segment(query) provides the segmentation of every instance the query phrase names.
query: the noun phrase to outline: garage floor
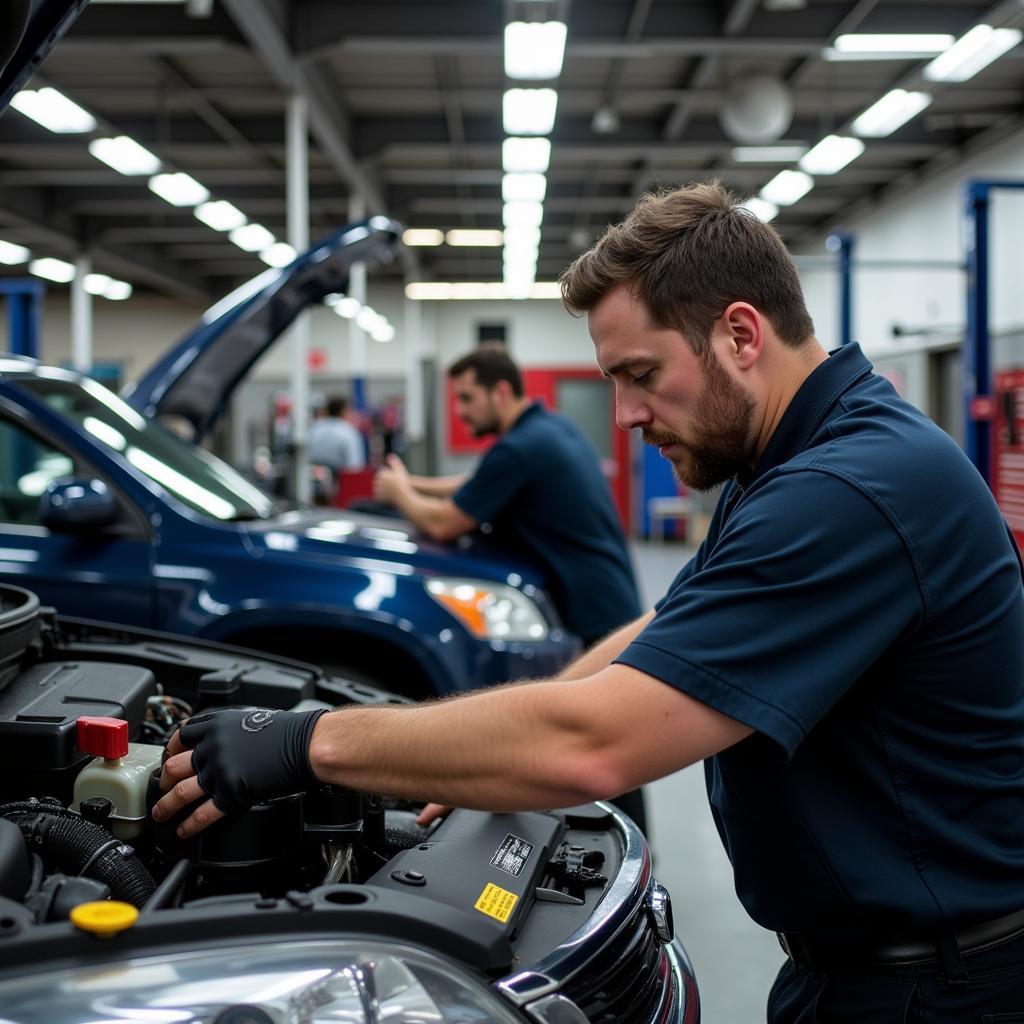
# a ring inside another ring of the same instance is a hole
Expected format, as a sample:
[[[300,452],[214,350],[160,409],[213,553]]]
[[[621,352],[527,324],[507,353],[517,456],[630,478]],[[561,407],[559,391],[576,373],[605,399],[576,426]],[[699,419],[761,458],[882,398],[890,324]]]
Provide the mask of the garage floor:
[[[702,770],[697,766],[655,783],[648,790],[648,813],[650,817],[656,875],[672,894],[676,928],[693,962],[701,992],[703,1024],[754,1024],[765,1019],[766,996],[783,957],[774,934],[755,926],[738,902],[733,886],[732,871],[717,834],[707,804]],[[693,550],[679,544],[635,542],[631,548],[645,606],[649,607],[660,597]]]

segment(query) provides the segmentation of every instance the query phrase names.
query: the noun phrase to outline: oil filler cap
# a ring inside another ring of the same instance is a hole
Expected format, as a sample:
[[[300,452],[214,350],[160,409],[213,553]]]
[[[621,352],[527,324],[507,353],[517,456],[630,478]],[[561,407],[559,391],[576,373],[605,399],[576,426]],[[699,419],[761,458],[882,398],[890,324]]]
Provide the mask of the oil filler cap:
[[[71,910],[70,919],[77,928],[100,937],[111,937],[133,926],[139,917],[139,911],[130,904],[118,901],[102,900],[80,904]]]
[[[129,751],[129,733],[127,721],[110,717],[99,717],[81,716],[76,720],[77,732],[77,746],[84,754],[109,759],[125,758]]]

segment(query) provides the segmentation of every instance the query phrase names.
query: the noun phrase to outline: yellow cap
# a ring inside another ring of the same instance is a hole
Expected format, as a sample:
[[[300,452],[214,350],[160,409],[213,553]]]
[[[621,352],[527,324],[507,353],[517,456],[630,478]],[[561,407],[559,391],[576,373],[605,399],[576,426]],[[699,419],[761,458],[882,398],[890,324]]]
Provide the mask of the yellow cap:
[[[106,900],[83,903],[72,909],[70,916],[72,923],[80,929],[101,937],[110,937],[133,926],[138,918],[139,912],[133,905],[123,902]]]

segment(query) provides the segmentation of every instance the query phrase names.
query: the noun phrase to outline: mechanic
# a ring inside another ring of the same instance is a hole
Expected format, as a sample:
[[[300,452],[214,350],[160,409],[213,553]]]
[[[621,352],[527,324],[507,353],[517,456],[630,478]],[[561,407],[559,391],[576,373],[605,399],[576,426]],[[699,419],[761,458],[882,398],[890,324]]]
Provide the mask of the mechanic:
[[[323,465],[335,472],[363,470],[366,463],[364,439],[357,427],[346,418],[348,400],[339,394],[328,398],[325,415],[314,420],[309,429],[309,460],[312,464]]]
[[[183,814],[182,835],[193,834],[225,814],[321,780],[365,790],[497,811],[563,806],[625,790],[704,759],[713,814],[734,867],[738,895],[756,922],[781,933],[788,955],[768,1001],[770,1024],[1008,1021],[1024,1015],[1024,594],[1019,557],[991,493],[953,441],[877,377],[856,344],[827,355],[813,334],[794,266],[777,234],[717,185],[702,184],[643,199],[562,275],[563,295],[571,311],[586,311],[600,366],[615,384],[618,422],[656,445],[688,487],[727,481],[705,541],[655,609],[584,654],[563,680],[520,683],[423,706],[275,714],[261,732],[244,732],[238,711],[199,716],[171,739],[156,816]]]
[[[623,531],[596,453],[576,424],[526,397],[520,369],[502,348],[491,345],[478,348],[450,365],[457,414],[478,438],[495,434],[498,438],[471,474],[443,477],[412,476],[396,455],[375,476],[375,497],[396,506],[415,526],[435,539],[448,541],[488,523],[496,540],[539,560],[548,573],[548,590],[564,624],[589,647],[640,614],[641,606]],[[639,791],[622,794],[613,801],[647,833],[645,800]]]

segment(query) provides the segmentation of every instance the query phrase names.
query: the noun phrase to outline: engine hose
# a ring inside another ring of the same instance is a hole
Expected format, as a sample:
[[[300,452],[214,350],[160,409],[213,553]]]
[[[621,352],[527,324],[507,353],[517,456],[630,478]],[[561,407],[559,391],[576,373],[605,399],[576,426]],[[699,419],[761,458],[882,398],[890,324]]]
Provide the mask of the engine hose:
[[[42,852],[58,871],[70,875],[79,875],[87,872],[88,876],[107,885],[113,897],[141,908],[153,893],[156,881],[128,845],[115,841],[107,830],[59,809],[41,809],[39,804],[7,805],[0,806],[0,813],[18,825],[31,848]]]

